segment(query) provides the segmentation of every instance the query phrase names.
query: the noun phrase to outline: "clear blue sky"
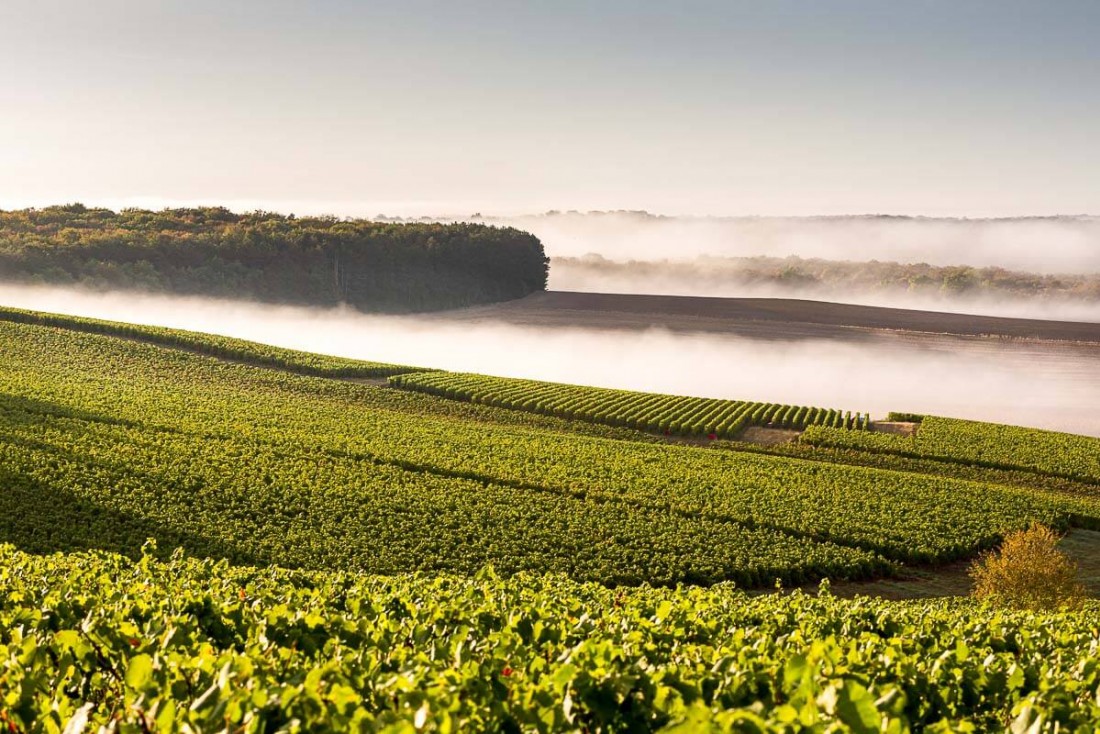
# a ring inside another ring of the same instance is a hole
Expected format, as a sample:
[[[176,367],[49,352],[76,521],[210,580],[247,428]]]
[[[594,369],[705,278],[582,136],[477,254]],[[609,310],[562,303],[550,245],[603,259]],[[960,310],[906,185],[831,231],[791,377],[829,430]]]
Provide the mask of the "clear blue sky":
[[[322,210],[342,214],[511,212],[579,208],[645,208],[666,213],[775,214],[894,212],[977,216],[1100,211],[1100,2],[758,0],[754,2],[293,2],[114,0],[5,0],[0,7],[0,207],[77,200],[115,205],[217,202],[295,211]]]

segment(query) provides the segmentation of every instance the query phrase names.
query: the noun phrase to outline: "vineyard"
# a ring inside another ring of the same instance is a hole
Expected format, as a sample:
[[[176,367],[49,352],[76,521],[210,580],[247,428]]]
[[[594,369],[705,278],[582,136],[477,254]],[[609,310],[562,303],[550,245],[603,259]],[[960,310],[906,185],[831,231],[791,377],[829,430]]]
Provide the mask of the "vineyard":
[[[0,734],[1100,734],[1100,2],[505,2],[0,0],[0,295]]]
[[[273,347],[240,339],[180,330],[29,311],[0,307],[0,321],[58,327],[75,331],[111,335],[242,362],[259,366],[271,367],[301,374],[328,377],[357,378],[383,378],[393,375],[427,370],[419,368],[341,358]]]
[[[393,375],[389,382],[396,387],[446,398],[555,416],[678,436],[706,436],[712,439],[734,439],[749,425],[802,431],[809,426],[867,430],[870,426],[869,415],[814,407],[666,395],[470,374],[441,372]]]
[[[847,448],[958,463],[972,466],[1025,471],[1052,477],[1060,477],[1092,484],[1100,484],[1100,439],[1042,430],[973,421],[928,416],[921,419],[919,431],[911,436],[880,434],[853,435],[849,433],[824,429],[812,429],[804,434],[802,440],[812,445]]]
[[[915,438],[834,427],[836,412],[810,411],[803,442],[770,449],[726,441],[704,447],[666,441],[658,431],[693,432],[754,420],[759,404],[698,400],[434,372],[400,374],[400,386],[331,377],[374,377],[405,368],[309,355],[220,337],[12,311],[0,316],[0,724],[12,732],[143,731],[762,731],[884,731],[1087,730],[1097,712],[1099,607],[1044,615],[1007,613],[964,600],[902,603],[795,593],[754,595],[736,589],[877,578],[904,573],[906,566],[965,559],[1036,520],[1060,529],[1100,526],[1093,439],[926,417]]]
[[[488,570],[473,577],[373,576],[247,568],[175,556],[167,562],[99,553],[36,557],[0,545],[0,722],[10,731],[241,731],[513,731],[820,732],[997,731],[1090,731],[1100,715],[1099,606],[1070,613],[1008,613],[962,600],[902,603],[801,594],[750,596],[729,587],[613,590],[552,575],[500,578]]]
[[[585,435],[563,420],[378,387],[293,375],[105,336],[0,322],[0,471],[9,490],[1,499],[0,536],[35,552],[100,547],[133,554],[148,536],[201,555],[303,568],[339,568],[384,573],[420,570],[469,573],[490,562],[504,572],[552,570],[604,584],[735,582],[752,586],[804,582],[825,576],[858,578],[890,572],[891,564],[944,561],[965,557],[996,542],[1003,532],[1037,519],[1059,527],[1098,523],[1100,499],[798,459],[626,440],[637,434]]]

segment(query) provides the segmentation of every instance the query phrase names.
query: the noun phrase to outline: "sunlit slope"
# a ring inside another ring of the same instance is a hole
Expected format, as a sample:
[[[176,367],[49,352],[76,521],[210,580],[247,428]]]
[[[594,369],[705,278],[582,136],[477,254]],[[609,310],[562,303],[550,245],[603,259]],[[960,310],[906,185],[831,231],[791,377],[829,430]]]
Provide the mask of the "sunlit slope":
[[[1100,439],[1051,431],[965,420],[929,416],[921,418],[918,430],[911,436],[884,434],[848,435],[852,432],[836,431],[821,427],[813,427],[804,434],[803,440],[813,445],[839,447],[960,463],[974,466],[1027,471],[1054,477],[1061,477],[1100,485]]]
[[[153,326],[141,325],[10,308],[0,307],[0,321],[57,327],[80,332],[117,336],[260,366],[271,367],[301,374],[326,377],[373,378],[430,370],[415,367],[350,359],[275,347],[251,341],[217,335]]]
[[[798,441],[806,446],[853,449],[862,453],[895,455],[982,468],[1030,472],[1042,476],[1100,485],[1100,438],[1015,426],[932,416],[901,416],[899,420],[917,420],[916,430],[907,435],[873,431],[869,415],[815,407],[667,395],[492,376],[435,371],[431,372],[397,374],[389,378],[390,384],[400,388],[463,401],[676,436],[706,436],[712,439],[739,439],[746,427],[759,426],[803,431]]]
[[[659,394],[484,375],[447,372],[398,374],[389,378],[390,384],[401,388],[443,397],[614,426],[621,426],[668,435],[707,436],[712,439],[737,437],[748,426],[768,426],[777,428],[802,430],[811,425],[853,429],[869,429],[869,415],[816,407]]]
[[[553,576],[389,577],[240,568],[180,558],[167,563],[98,554],[35,557],[0,545],[0,652],[0,681],[5,681],[0,707],[12,731],[58,731],[75,717],[87,717],[87,729],[228,731],[333,731],[656,731],[855,731],[999,731],[1015,720],[1014,731],[1091,731],[1100,711],[1095,694],[1100,675],[1095,659],[1100,611],[1094,603],[1074,613],[1008,613],[963,601],[903,604],[796,594],[750,596],[730,588],[610,589]]]
[[[1100,517],[1095,502],[1081,498],[875,469],[628,440],[638,434],[417,395],[381,387],[292,375],[107,336],[25,324],[0,323],[0,469],[4,487],[0,537],[36,551],[97,547],[133,553],[148,536],[206,555],[308,568],[332,567],[383,572],[426,570],[469,572],[491,562],[502,571],[554,570],[605,583],[736,582],[754,584],[832,577],[860,577],[884,571],[887,562],[939,561],[962,557],[994,542],[1002,532],[1037,519],[1063,526],[1074,517]]]

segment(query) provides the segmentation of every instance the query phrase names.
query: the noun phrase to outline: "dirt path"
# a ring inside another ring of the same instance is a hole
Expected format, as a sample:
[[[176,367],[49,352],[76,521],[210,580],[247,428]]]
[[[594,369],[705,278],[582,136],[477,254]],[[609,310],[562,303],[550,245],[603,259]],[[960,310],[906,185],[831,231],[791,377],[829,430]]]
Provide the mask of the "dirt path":
[[[793,441],[800,435],[802,431],[796,430],[755,426],[748,426],[736,440],[764,446],[772,446]]]
[[[874,421],[871,430],[875,432],[885,433],[904,436],[911,436],[915,434],[919,427],[918,423],[906,421]]]

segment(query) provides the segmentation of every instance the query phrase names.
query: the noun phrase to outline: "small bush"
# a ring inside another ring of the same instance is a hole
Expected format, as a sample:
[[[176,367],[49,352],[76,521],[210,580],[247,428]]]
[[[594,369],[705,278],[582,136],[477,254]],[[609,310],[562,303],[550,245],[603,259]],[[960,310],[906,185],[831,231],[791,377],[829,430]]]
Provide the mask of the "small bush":
[[[1027,529],[1007,534],[999,551],[983,554],[970,569],[970,575],[974,582],[974,596],[1006,606],[1037,611],[1079,607],[1086,593],[1078,578],[1078,566],[1056,546],[1061,537],[1049,528],[1036,523]]]

